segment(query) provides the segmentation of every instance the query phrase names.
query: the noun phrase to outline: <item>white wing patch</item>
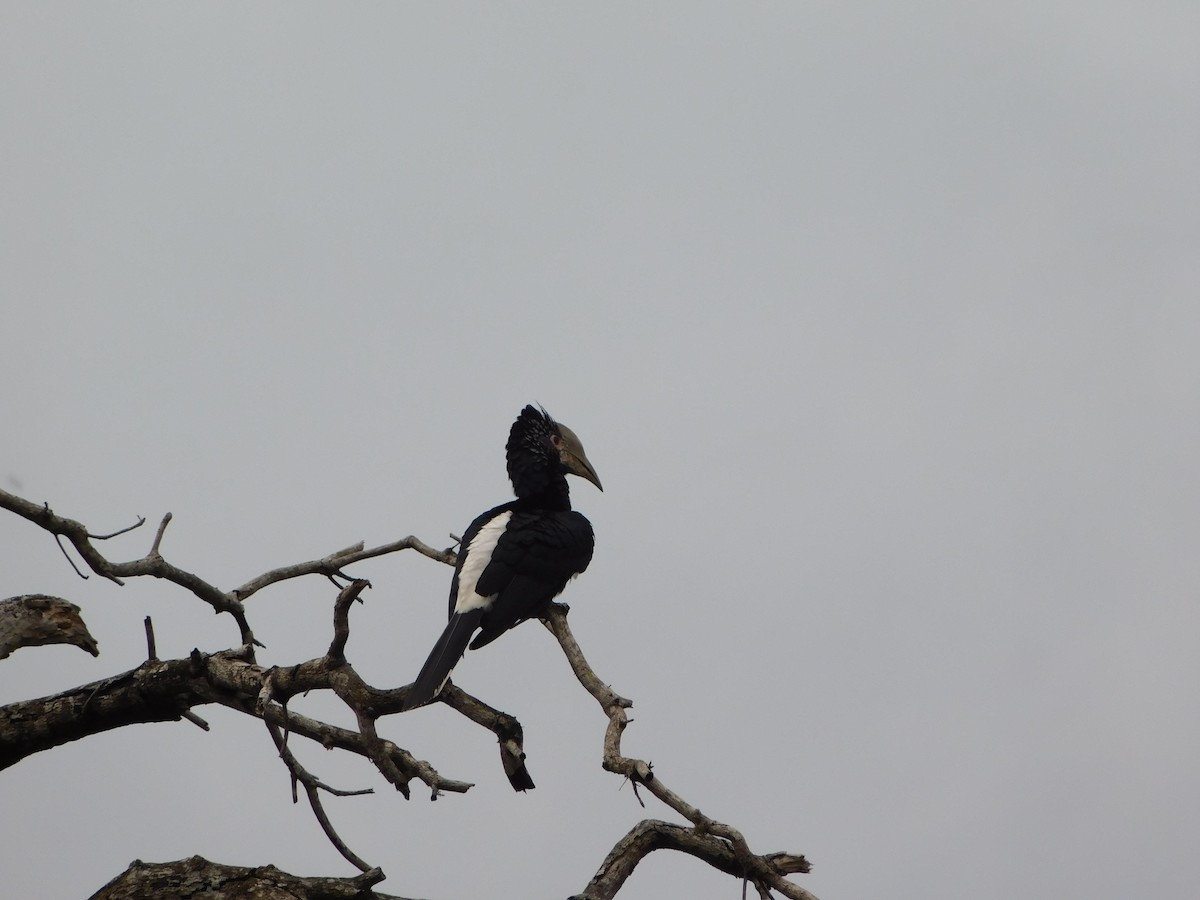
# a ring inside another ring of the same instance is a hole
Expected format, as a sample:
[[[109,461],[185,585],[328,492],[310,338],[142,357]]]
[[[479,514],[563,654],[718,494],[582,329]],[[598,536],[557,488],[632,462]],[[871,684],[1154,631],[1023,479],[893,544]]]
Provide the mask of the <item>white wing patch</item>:
[[[503,534],[512,515],[511,511],[505,511],[491,520],[479,530],[467,548],[465,560],[459,573],[458,588],[455,604],[455,613],[462,613],[477,609],[490,607],[495,595],[485,597],[476,593],[476,586],[480,577],[490,561],[499,538]]]

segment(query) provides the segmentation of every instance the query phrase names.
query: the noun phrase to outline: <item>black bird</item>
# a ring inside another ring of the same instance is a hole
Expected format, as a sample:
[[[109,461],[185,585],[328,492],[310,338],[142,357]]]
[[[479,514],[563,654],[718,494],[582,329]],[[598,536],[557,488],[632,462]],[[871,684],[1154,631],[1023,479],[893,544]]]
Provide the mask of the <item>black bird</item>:
[[[470,642],[470,649],[480,648],[527,619],[538,616],[571,579],[585,570],[593,555],[594,537],[590,521],[571,508],[566,474],[578,475],[604,490],[577,437],[568,427],[555,422],[548,413],[527,405],[512,426],[506,448],[508,473],[517,499],[484,512],[472,522],[462,538],[449,598],[449,621],[413,685],[403,706],[406,711],[435,699]]]

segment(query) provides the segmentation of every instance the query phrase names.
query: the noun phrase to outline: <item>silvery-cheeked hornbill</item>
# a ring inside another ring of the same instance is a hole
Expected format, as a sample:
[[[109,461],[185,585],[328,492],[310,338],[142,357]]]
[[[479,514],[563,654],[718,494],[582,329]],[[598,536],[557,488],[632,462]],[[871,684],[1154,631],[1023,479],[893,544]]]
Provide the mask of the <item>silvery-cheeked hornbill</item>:
[[[525,406],[512,426],[507,444],[507,470],[517,499],[484,512],[471,523],[461,541],[449,597],[449,622],[420,672],[403,706],[406,711],[429,702],[438,695],[465,650],[484,646],[518,624],[543,612],[571,578],[585,571],[593,555],[594,537],[590,522],[571,507],[566,474],[578,475],[604,490],[577,437],[568,427],[555,422],[545,410]]]

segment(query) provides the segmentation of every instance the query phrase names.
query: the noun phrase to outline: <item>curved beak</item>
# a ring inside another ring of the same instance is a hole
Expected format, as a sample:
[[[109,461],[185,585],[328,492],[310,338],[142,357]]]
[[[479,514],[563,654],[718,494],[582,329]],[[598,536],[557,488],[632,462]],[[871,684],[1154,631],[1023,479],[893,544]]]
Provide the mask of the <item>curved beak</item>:
[[[561,458],[569,473],[576,475],[592,483],[603,493],[603,489],[600,479],[586,455],[579,439],[573,431],[559,423],[564,445]]]
[[[568,471],[592,483],[603,493],[603,488],[600,480],[595,470],[586,458],[581,452],[579,455],[571,454],[570,461],[567,463]]]

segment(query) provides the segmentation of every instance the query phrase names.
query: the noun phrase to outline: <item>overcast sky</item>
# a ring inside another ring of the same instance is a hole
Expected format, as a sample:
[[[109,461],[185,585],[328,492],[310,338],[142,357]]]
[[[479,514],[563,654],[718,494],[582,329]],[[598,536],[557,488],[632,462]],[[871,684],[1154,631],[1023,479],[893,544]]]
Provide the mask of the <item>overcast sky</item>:
[[[0,10],[1,483],[102,533],[172,511],[163,553],[225,589],[272,567],[412,534],[439,546],[510,492],[503,465],[507,428],[524,403],[540,402],[581,436],[607,490],[576,481],[572,496],[598,533],[593,566],[568,588],[574,631],[601,677],[636,703],[624,746],[705,813],[743,829],[755,850],[805,852],[816,868],[798,881],[822,898],[1193,897],[1200,822],[1200,353],[1200,8],[1190,1],[1009,3],[388,5],[3,3]],[[455,681],[522,719],[536,792],[512,794],[490,736],[439,706],[386,720],[382,733],[473,789],[468,795],[404,801],[364,762],[300,745],[304,761],[327,783],[378,792],[327,803],[344,839],[389,876],[382,891],[431,898],[563,897],[582,889],[614,842],[642,816],[675,818],[599,769],[604,718],[536,623],[464,659]],[[249,719],[208,707],[209,735],[185,722],[140,726],[39,754],[0,775],[0,870],[9,895],[84,898],[134,860],[190,856],[311,874],[353,874],[291,791],[265,730]],[[0,596],[46,591],[79,602],[102,650],[24,649],[0,664],[0,702],[36,697],[132,668],[145,659],[142,617],[153,616],[162,657],[233,646],[236,626],[172,585],[78,580],[48,535],[8,514],[0,517]],[[401,554],[354,568],[375,585],[352,618],[351,662],[379,687],[410,682],[444,623],[448,568]],[[248,610],[268,665],[313,658],[328,646],[333,588],[315,578],[258,594]],[[733,898],[741,886],[687,857],[659,854],[637,870],[622,898]],[[151,526],[105,545],[118,560],[145,554]],[[313,696],[296,708],[347,722],[334,703]]]

